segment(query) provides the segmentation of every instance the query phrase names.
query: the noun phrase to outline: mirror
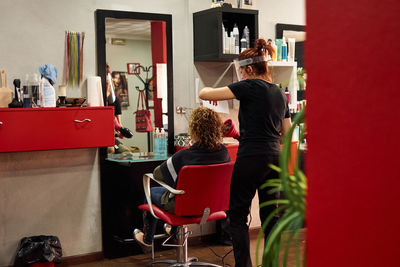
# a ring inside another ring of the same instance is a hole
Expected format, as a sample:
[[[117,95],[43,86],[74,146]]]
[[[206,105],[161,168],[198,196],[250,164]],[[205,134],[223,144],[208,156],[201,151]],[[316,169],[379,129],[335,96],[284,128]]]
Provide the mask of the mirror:
[[[102,80],[104,101],[110,105],[115,98],[119,100],[121,109],[121,115],[116,117],[122,126],[129,129],[133,134],[132,138],[115,138],[133,152],[141,152],[146,155],[153,151],[153,131],[141,131],[136,128],[136,111],[143,108],[149,111],[152,128],[164,128],[168,134],[169,153],[173,153],[174,123],[173,119],[172,46],[172,16],[163,14],[128,12],[123,11],[97,10],[96,14],[98,74]],[[115,94],[114,98],[107,91],[107,82],[111,79]]]
[[[304,44],[306,37],[305,30],[305,26],[303,25],[283,24],[280,23],[276,24],[276,37],[277,39],[281,39],[283,37],[287,38],[291,37],[296,39],[295,48],[295,60],[297,63],[297,67],[301,67],[305,68],[304,53]]]

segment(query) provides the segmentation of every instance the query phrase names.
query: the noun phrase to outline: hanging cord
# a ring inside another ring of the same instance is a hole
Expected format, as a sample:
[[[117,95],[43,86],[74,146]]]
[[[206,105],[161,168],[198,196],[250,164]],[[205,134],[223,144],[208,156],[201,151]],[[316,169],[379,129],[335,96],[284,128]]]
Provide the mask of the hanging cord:
[[[233,248],[228,251],[225,255],[221,256],[216,253],[213,249],[212,247],[208,246],[206,247],[208,248],[212,251],[215,256],[221,259],[222,265],[224,267],[231,267],[231,265],[227,263],[225,263],[225,259],[233,250]],[[204,242],[203,238],[202,225],[200,225],[200,239],[203,243]]]
[[[213,85],[212,87],[215,88],[221,81],[224,77],[225,75],[233,64],[234,64],[232,61],[224,71]]]

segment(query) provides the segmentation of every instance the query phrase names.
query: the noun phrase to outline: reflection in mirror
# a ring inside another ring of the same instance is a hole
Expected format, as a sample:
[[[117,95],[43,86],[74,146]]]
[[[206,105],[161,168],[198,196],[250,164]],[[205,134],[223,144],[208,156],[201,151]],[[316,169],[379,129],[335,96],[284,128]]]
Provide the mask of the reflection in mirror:
[[[124,12],[114,11],[110,12],[97,10],[98,25],[104,24],[104,43],[98,39],[98,71],[100,76],[104,73],[103,81],[106,85],[106,102],[110,105],[114,105],[116,110],[116,121],[124,128],[129,129],[132,134],[132,138],[127,138],[118,130],[115,144],[122,143],[121,149],[116,152],[140,152],[142,157],[152,154],[154,146],[153,137],[154,129],[164,129],[168,134],[168,140],[169,148],[173,140],[173,112],[168,117],[168,111],[172,106],[172,79],[171,40],[168,40],[170,35],[170,18],[163,19],[170,15],[148,14],[149,19],[146,18],[147,13]],[[139,113],[143,113],[143,119],[139,118]],[[103,49],[105,58],[101,58]],[[109,153],[115,153],[115,151],[109,149]],[[104,72],[100,66],[104,64]]]

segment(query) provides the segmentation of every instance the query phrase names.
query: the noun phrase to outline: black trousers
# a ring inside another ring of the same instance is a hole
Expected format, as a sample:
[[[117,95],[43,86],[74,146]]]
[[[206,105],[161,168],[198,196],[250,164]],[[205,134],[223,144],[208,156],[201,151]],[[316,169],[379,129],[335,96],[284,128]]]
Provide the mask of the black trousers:
[[[269,179],[279,178],[278,173],[269,168],[268,164],[271,163],[278,166],[279,160],[279,155],[270,155],[268,156],[254,156],[241,158],[237,158],[234,166],[231,184],[230,201],[230,205],[228,213],[229,221],[229,229],[232,239],[236,267],[252,267],[250,255],[250,245],[247,221],[250,210],[251,203],[258,189],[259,204],[269,200],[275,199],[275,195],[271,195],[266,192],[271,188],[260,190],[259,187]],[[268,206],[260,209],[260,215],[261,223],[263,223],[271,212],[277,207],[273,206]],[[276,221],[270,223],[265,232],[266,237]]]

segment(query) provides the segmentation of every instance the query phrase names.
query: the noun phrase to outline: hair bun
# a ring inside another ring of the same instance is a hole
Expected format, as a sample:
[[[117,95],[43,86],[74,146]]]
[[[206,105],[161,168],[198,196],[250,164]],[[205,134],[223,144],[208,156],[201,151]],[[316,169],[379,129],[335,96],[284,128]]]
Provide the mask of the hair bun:
[[[267,42],[263,39],[256,39],[255,42],[255,47],[258,51],[262,50],[265,51],[267,46]]]

